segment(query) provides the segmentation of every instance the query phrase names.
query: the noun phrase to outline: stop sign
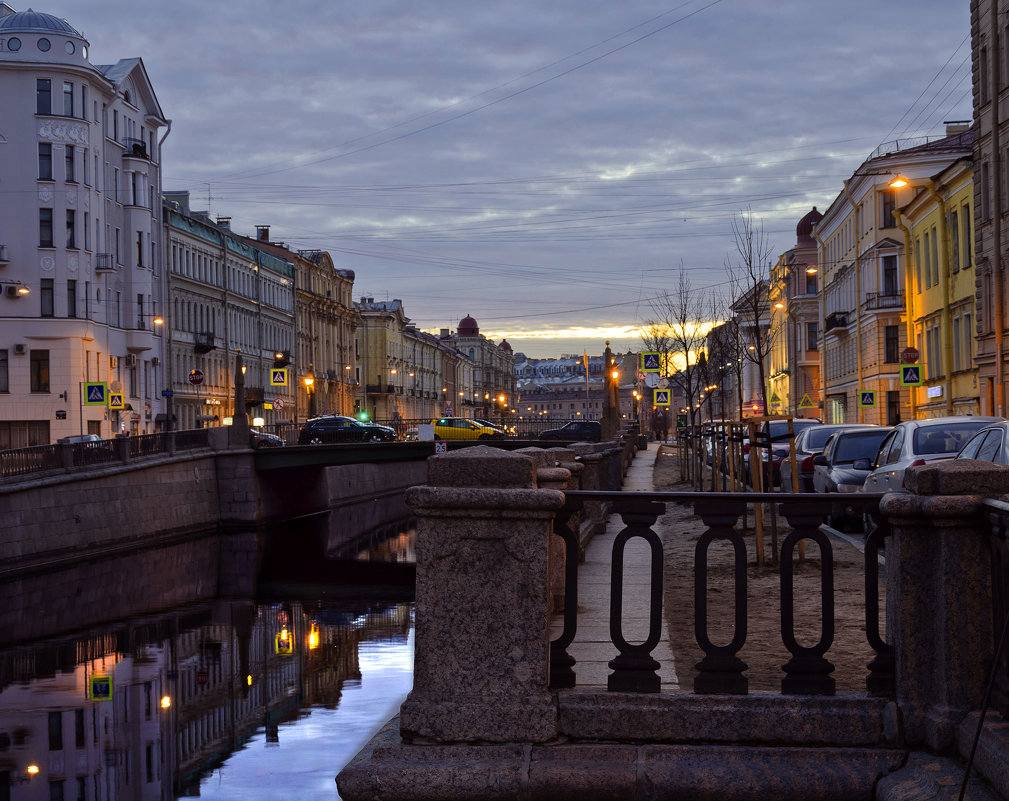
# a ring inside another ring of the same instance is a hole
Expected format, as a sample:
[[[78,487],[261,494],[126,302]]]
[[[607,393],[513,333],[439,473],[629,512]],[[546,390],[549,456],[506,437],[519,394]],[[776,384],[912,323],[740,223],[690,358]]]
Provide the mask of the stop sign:
[[[917,362],[920,355],[918,350],[914,346],[909,346],[902,351],[900,355],[903,363],[913,364]]]
[[[199,369],[193,369],[190,373],[188,379],[189,383],[193,385],[199,385],[203,383],[204,377],[203,371]]]

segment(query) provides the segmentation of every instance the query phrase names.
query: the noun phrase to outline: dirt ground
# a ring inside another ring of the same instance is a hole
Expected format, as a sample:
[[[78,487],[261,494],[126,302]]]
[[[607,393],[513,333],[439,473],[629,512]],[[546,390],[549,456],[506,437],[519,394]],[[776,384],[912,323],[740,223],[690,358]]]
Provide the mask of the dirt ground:
[[[738,656],[748,665],[749,691],[780,692],[780,683],[785,674],[780,667],[791,658],[781,641],[780,578],[778,567],[770,565],[771,541],[769,524],[765,529],[765,566],[757,567],[755,530],[751,513],[748,528],[743,533],[748,555],[748,618],[746,642]],[[695,544],[706,529],[688,506],[670,505],[668,513],[659,521],[664,531],[666,620],[682,688],[691,688],[695,665],[703,655],[695,641],[693,610],[693,569]],[[865,638],[865,617],[863,556],[853,545],[832,537],[835,569],[834,578],[835,638],[826,656],[833,665],[837,692],[864,692],[868,665],[874,655]],[[817,546],[807,541],[805,559],[795,559],[795,630],[798,643],[809,648],[820,639],[820,560]],[[722,646],[731,640],[734,611],[731,549],[715,543],[709,551],[708,631],[711,641]],[[691,487],[679,483],[680,469],[672,450],[663,449],[655,461],[654,485],[656,490],[689,491]],[[790,530],[786,522],[779,517],[778,547]],[[881,589],[880,610],[886,609]]]

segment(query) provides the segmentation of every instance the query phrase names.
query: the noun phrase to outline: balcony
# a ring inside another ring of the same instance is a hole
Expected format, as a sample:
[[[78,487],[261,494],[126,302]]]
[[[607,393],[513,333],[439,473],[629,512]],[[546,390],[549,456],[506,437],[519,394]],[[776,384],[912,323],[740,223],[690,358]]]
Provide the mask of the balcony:
[[[149,155],[147,151],[147,145],[143,139],[135,138],[125,138],[123,142],[126,148],[125,156],[145,159],[149,159]]]
[[[214,332],[200,332],[195,334],[194,339],[194,353],[203,354],[211,351],[216,348]]]
[[[391,385],[374,384],[368,384],[366,387],[366,394],[371,395],[390,395],[395,394],[395,387]]]
[[[840,328],[845,328],[848,324],[848,315],[844,312],[833,312],[825,317],[825,332],[829,332],[833,329]]]
[[[872,292],[866,294],[866,298],[864,307],[868,310],[887,309],[904,309],[904,299],[902,294],[890,294],[884,293]]]
[[[109,253],[97,253],[95,256],[95,268],[96,272],[110,272],[115,270],[115,265],[113,259],[113,254]]]

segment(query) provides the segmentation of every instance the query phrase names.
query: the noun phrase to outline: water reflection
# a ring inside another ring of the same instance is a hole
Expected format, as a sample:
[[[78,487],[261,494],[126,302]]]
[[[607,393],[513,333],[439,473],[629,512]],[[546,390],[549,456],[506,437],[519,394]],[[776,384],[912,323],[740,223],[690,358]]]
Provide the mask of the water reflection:
[[[412,683],[412,604],[400,600],[380,601],[369,591],[354,596],[317,601],[305,592],[289,594],[284,601],[201,600],[160,614],[134,615],[107,626],[0,650],[0,801],[162,799],[198,796],[226,799],[337,798],[334,776],[396,709]],[[348,558],[379,563],[413,561],[413,531],[400,526],[355,544]]]

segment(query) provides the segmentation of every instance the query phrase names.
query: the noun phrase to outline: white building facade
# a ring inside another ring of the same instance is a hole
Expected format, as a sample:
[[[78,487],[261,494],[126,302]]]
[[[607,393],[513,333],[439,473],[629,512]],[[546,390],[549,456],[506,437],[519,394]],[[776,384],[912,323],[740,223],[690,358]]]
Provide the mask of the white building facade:
[[[102,67],[89,62],[87,40],[65,20],[33,11],[16,12],[4,2],[0,11],[0,235],[0,449],[50,443],[70,434],[152,433],[164,408],[164,335],[159,329],[165,289],[160,217],[161,145],[169,127],[140,58],[126,59]],[[104,383],[106,394],[122,394],[123,410],[86,402],[86,384]]]

